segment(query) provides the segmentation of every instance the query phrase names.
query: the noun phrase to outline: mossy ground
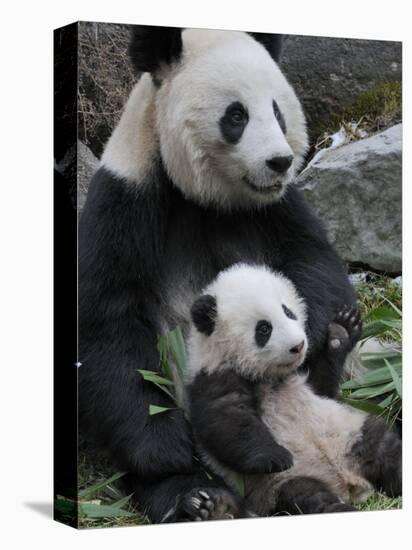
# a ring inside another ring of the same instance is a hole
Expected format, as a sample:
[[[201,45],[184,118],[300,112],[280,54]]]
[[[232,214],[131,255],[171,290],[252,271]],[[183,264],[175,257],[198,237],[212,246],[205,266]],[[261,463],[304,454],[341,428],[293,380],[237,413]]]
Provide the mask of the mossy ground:
[[[333,115],[327,126],[320,126],[315,133],[318,137],[315,146],[315,150],[329,145],[330,137],[342,127],[353,140],[359,139],[361,132],[365,132],[369,135],[379,132],[402,121],[402,83],[399,81],[388,81],[360,94],[349,104]]]

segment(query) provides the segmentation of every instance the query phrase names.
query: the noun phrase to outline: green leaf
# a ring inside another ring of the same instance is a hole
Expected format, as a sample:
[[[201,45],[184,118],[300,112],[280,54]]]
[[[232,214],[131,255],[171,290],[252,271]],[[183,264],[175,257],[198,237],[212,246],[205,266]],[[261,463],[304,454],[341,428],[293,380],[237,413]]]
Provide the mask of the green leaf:
[[[386,363],[392,377],[393,381],[396,391],[400,398],[402,398],[402,383],[398,374],[393,366],[385,359],[385,363]]]
[[[369,401],[365,400],[358,400],[342,397],[341,400],[345,403],[353,407],[361,410],[368,413],[376,415],[380,415],[384,413],[385,409]]]
[[[157,414],[162,413],[169,410],[175,410],[175,408],[168,407],[164,407],[150,404],[149,407],[149,415],[152,416]]]
[[[186,371],[186,366],[187,362],[186,355],[185,345],[182,332],[179,326],[175,328],[175,329],[168,334],[168,346],[171,353],[178,369],[181,380],[183,381]]]
[[[144,379],[144,380],[157,384],[162,385],[173,386],[173,381],[172,381],[157,374],[152,371],[143,370],[141,369],[137,369]]]
[[[393,381],[392,381],[387,384],[377,385],[379,386],[366,387],[358,389],[351,393],[351,398],[365,398],[370,399],[391,391],[395,389],[395,385]]]
[[[369,371],[359,378],[350,380],[346,382],[341,385],[342,389],[355,389],[367,386],[375,386],[381,384],[389,383],[393,379],[386,363],[385,366]],[[396,365],[398,366],[393,366],[394,370],[401,372],[401,365]]]
[[[77,513],[77,503],[74,501],[69,500],[62,498],[57,498],[54,502],[54,509],[62,514],[73,516]]]
[[[120,472],[115,474],[108,479],[103,480],[98,482],[93,485],[86,488],[78,492],[78,498],[85,500],[89,499],[99,492],[102,489],[106,487],[110,484],[124,476],[125,474],[124,472]]]
[[[132,496],[132,494],[129,495],[122,498],[116,502],[112,504],[112,506],[117,508],[121,508],[127,504],[130,500]]]
[[[79,503],[79,513],[88,517],[89,518],[102,518],[125,517],[130,517],[134,514],[128,511],[120,509],[113,505],[101,505],[93,503],[89,503]]]
[[[245,482],[244,477],[242,474],[236,473],[234,475],[234,481],[236,488],[237,491],[240,496],[243,497],[245,496]]]

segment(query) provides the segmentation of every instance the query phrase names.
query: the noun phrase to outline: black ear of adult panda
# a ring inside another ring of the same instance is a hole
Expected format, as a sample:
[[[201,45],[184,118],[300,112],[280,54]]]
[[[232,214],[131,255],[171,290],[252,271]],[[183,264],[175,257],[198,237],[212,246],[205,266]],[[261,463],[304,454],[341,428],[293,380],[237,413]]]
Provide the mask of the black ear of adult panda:
[[[191,311],[191,317],[194,324],[198,331],[209,336],[212,334],[215,326],[215,322],[217,315],[217,306],[215,297],[207,294],[198,297],[192,306]]]
[[[146,72],[153,73],[157,71],[162,63],[170,64],[174,61],[178,60],[182,52],[182,28],[137,25],[132,27],[131,36],[131,40],[129,46],[129,55],[135,70],[138,73]]]
[[[255,32],[249,32],[248,34],[252,36],[255,40],[264,46],[274,60],[277,62],[279,61],[282,49],[283,43],[283,35],[279,34],[275,34]]]

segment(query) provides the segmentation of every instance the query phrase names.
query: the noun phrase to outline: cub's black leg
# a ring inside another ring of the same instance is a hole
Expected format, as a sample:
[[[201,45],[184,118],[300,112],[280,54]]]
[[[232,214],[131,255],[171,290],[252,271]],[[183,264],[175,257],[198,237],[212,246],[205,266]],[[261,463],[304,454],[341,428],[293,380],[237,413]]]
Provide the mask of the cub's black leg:
[[[140,480],[135,476],[130,474],[126,480],[127,490],[134,489],[134,499],[139,510],[146,514],[153,523],[240,518],[248,516],[242,499],[236,495],[226,486],[221,478],[217,477],[209,479],[204,472],[188,475],[173,475],[158,481],[151,479],[144,481]]]
[[[353,447],[351,453],[360,464],[362,473],[372,484],[377,490],[385,493],[390,496],[394,497],[401,496],[402,492],[402,444],[398,434],[394,431],[390,430],[383,420],[378,417],[369,417],[365,422],[362,431],[362,437]]]
[[[348,504],[341,502],[339,498],[329,490],[329,488],[321,481],[314,478],[300,476],[289,480],[281,485],[277,500],[275,511],[276,515],[290,515],[323,513],[342,512],[353,511],[356,509]]]

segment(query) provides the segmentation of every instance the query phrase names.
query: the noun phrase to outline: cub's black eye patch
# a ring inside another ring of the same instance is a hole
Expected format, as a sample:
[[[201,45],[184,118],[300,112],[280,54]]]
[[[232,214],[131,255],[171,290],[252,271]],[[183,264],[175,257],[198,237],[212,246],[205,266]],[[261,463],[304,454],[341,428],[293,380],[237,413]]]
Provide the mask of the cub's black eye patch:
[[[297,320],[297,318],[295,314],[286,306],[282,304],[282,307],[285,313],[288,318],[293,320]]]
[[[272,326],[270,322],[265,320],[261,320],[257,322],[255,329],[255,338],[256,344],[260,347],[264,347],[268,341],[272,333]]]
[[[276,118],[283,133],[285,134],[286,132],[286,125],[285,120],[275,100],[273,100],[273,110]]]
[[[249,120],[248,112],[241,102],[234,102],[228,106],[224,114],[219,121],[220,130],[225,140],[231,144],[236,144],[240,139]]]

